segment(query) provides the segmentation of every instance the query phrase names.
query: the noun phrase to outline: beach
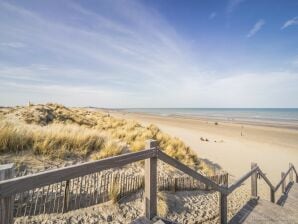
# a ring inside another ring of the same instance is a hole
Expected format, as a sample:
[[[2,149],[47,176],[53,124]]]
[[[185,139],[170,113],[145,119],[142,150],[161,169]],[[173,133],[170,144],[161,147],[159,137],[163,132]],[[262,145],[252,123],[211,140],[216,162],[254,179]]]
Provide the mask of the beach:
[[[232,177],[238,178],[249,171],[252,162],[257,163],[275,185],[280,180],[281,172],[287,170],[290,162],[297,166],[298,164],[298,132],[296,124],[288,126],[278,124],[239,122],[228,121],[194,117],[188,116],[164,116],[145,113],[134,112],[130,112],[119,110],[109,110],[110,114],[116,117],[135,120],[144,125],[155,124],[163,131],[179,138],[192,148],[196,152],[200,158],[204,159],[230,173]]]

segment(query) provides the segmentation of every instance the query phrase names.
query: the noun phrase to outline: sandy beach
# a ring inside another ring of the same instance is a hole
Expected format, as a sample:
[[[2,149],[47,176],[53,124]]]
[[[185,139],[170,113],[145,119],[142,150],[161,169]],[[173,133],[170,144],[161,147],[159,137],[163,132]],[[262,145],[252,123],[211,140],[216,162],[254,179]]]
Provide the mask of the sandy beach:
[[[214,120],[210,120],[187,117],[161,116],[142,113],[135,113],[119,111],[108,111],[114,116],[129,119],[133,119],[145,125],[151,124],[155,124],[163,131],[181,139],[193,149],[197,152],[199,157],[207,160],[219,166],[228,172],[236,178],[247,172],[250,168],[251,162],[257,162],[275,185],[279,180],[282,172],[287,170],[290,162],[297,166],[298,164],[298,131],[294,126],[289,127],[274,125],[248,124],[244,124],[222,121],[217,121],[217,126]]]

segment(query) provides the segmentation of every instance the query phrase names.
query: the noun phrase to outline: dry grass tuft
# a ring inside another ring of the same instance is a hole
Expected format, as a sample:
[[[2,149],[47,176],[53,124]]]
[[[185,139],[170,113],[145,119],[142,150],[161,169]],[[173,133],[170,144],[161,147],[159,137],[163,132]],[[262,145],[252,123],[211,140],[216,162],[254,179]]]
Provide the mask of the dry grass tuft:
[[[166,217],[169,211],[169,207],[168,205],[167,198],[164,193],[159,193],[157,199],[157,212],[158,216],[162,217]]]
[[[109,197],[111,201],[112,199],[112,201],[114,204],[118,202],[120,198],[120,193],[119,184],[116,182],[114,182],[110,191],[109,192]]]

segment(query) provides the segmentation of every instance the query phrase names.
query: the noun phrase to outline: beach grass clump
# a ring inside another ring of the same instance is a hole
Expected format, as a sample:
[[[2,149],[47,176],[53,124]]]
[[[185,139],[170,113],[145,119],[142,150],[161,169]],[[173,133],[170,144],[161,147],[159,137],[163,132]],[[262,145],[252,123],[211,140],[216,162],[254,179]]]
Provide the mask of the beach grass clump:
[[[34,142],[33,149],[35,153],[43,155],[49,155],[52,157],[65,158],[73,156],[78,157],[84,158],[91,154],[92,152],[102,150],[106,141],[106,136],[93,130],[83,127],[78,126],[73,124],[69,125],[54,124],[43,127],[35,127],[33,135],[34,135]]]
[[[166,217],[169,212],[170,209],[167,202],[167,198],[165,194],[163,193],[159,193],[157,198],[158,203],[157,204],[157,212],[158,216],[162,217]]]
[[[117,142],[112,140],[107,136],[97,131],[76,125],[68,125],[54,124],[46,126],[41,126],[25,124],[15,124],[7,122],[0,122],[0,152],[15,152],[25,150],[31,150],[34,154],[50,156],[52,158],[59,158],[64,159],[70,157],[78,157],[85,158],[92,153],[101,153],[99,158],[104,158],[109,156],[123,153],[122,146]]]
[[[31,149],[33,147],[33,143],[34,141],[32,136],[29,132],[29,130],[21,130],[14,125],[8,122],[2,121],[0,123],[0,151],[1,153],[10,152],[17,152],[19,151]]]
[[[125,145],[120,143],[113,140],[109,140],[105,142],[102,149],[92,156],[92,158],[96,160],[101,159],[118,155],[122,154],[128,151]]]

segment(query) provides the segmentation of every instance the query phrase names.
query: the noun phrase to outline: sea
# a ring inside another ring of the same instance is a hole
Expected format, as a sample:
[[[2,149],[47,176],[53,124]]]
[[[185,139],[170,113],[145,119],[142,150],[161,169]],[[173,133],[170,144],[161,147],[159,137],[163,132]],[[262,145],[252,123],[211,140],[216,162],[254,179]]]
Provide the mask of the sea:
[[[276,124],[280,124],[292,126],[298,126],[298,108],[131,108],[127,109],[121,109],[127,112],[144,113],[153,115],[168,116],[174,116],[198,118],[203,118],[217,120],[231,121],[249,123]]]

